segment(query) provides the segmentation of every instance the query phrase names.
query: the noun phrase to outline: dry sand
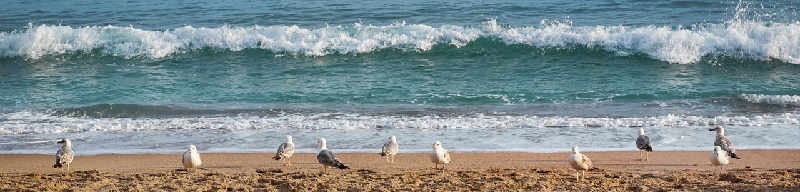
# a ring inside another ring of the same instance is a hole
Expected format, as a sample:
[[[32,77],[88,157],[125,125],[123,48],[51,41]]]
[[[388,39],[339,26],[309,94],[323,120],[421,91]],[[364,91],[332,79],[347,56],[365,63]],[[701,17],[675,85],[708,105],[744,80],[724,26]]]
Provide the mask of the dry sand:
[[[710,152],[680,151],[652,152],[649,161],[640,161],[638,152],[585,152],[599,169],[589,172],[586,180],[579,182],[575,180],[575,172],[568,168],[566,160],[568,153],[524,153],[512,152],[490,153],[452,153],[453,161],[445,170],[433,170],[428,155],[420,153],[400,154],[393,165],[379,159],[377,153],[344,153],[337,156],[353,169],[347,170],[330,170],[325,174],[321,174],[313,154],[296,154],[293,168],[283,167],[282,163],[271,159],[273,154],[263,153],[224,153],[202,154],[204,168],[197,170],[184,170],[180,168],[180,154],[94,155],[76,156],[71,173],[63,174],[58,170],[52,168],[54,157],[50,155],[0,155],[0,191],[7,191],[118,190],[122,191],[139,190],[194,190],[277,191],[283,190],[296,191],[339,190],[372,191],[422,190],[451,191],[497,190],[508,191],[554,190],[603,191],[691,191],[700,190],[773,191],[800,191],[800,150],[739,150],[742,160],[733,160],[726,173],[715,173],[709,162]]]

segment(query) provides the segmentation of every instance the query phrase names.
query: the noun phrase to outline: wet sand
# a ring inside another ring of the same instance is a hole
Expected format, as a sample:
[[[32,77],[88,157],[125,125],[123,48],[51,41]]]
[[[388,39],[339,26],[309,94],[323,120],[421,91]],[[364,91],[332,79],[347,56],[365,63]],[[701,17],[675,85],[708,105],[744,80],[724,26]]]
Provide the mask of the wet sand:
[[[598,169],[588,173],[586,180],[579,182],[575,180],[575,172],[569,168],[566,160],[569,153],[532,153],[510,152],[486,153],[452,153],[453,162],[444,170],[433,170],[428,154],[418,153],[399,154],[394,164],[389,164],[379,158],[377,153],[343,153],[337,155],[341,161],[350,166],[351,170],[332,170],[322,175],[313,154],[296,154],[291,168],[284,167],[282,162],[271,160],[271,153],[202,153],[203,167],[197,170],[185,170],[180,167],[180,154],[143,154],[129,155],[113,154],[77,156],[68,175],[52,167],[54,157],[50,155],[26,155],[8,154],[0,155],[0,191],[27,189],[34,191],[51,190],[156,190],[240,190],[244,191],[365,190],[371,191],[424,190],[450,191],[455,190],[523,190],[580,190],[617,191],[692,190],[800,191],[800,150],[738,150],[743,159],[732,161],[725,173],[716,172],[709,162],[710,151],[668,151],[651,153],[648,161],[640,161],[638,152],[584,152],[591,158]]]

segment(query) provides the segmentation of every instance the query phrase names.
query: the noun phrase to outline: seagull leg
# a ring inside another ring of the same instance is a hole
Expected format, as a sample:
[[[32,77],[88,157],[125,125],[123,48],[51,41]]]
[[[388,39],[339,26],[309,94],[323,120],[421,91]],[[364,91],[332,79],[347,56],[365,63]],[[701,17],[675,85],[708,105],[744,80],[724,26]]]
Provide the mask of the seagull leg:
[[[286,159],[287,163],[287,166],[289,167],[293,166],[291,164],[291,157],[287,157]]]
[[[576,181],[580,181],[580,171],[576,171]]]
[[[585,180],[585,171],[583,170],[581,170],[581,181]]]
[[[644,157],[645,161],[648,161],[648,158],[649,152],[645,151],[644,153],[645,155],[645,159]]]

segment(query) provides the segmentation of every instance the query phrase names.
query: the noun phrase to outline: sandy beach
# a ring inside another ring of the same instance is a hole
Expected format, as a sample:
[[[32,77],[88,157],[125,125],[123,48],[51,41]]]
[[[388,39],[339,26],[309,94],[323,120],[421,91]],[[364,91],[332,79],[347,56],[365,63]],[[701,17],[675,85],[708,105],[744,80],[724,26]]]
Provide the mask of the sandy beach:
[[[700,151],[668,151],[651,153],[649,162],[639,160],[638,152],[585,152],[594,162],[598,169],[590,172],[585,181],[577,182],[573,170],[569,169],[566,160],[568,153],[533,153],[511,152],[487,153],[452,153],[453,161],[445,170],[433,170],[428,155],[423,153],[413,153],[399,154],[394,164],[389,164],[379,158],[377,154],[363,153],[343,153],[338,155],[339,159],[350,166],[351,170],[331,170],[322,175],[313,154],[296,154],[292,168],[286,168],[281,162],[270,159],[273,154],[265,153],[203,153],[203,169],[185,171],[179,164],[180,154],[113,154],[77,156],[70,174],[62,174],[59,170],[51,168],[53,159],[52,155],[36,155],[8,154],[0,155],[0,190],[16,191],[22,189],[34,191],[71,190],[171,190],[302,191],[331,190],[357,190],[377,191],[414,190],[460,191],[483,190],[537,190],[626,191],[697,190],[800,191],[800,150],[741,150],[742,160],[733,160],[726,173],[714,172],[708,160],[710,152]]]

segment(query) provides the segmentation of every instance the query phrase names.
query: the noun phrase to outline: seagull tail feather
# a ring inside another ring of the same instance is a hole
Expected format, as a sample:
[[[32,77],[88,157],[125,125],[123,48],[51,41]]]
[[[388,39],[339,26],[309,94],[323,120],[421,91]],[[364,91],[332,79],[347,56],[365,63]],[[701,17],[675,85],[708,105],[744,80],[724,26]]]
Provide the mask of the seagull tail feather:
[[[652,146],[648,145],[647,145],[645,149],[645,151],[650,152],[652,152],[653,151]]]
[[[741,158],[737,156],[738,155],[732,152],[728,152],[729,156],[735,159],[741,159]]]
[[[336,161],[334,164],[334,168],[335,167],[339,169],[349,169],[349,167],[340,162]]]
[[[63,166],[59,163],[57,163],[53,165],[53,168],[60,168]]]
[[[277,154],[272,158],[275,160],[281,160],[282,158],[282,156],[278,154]]]

